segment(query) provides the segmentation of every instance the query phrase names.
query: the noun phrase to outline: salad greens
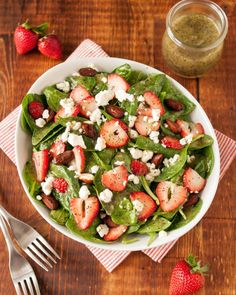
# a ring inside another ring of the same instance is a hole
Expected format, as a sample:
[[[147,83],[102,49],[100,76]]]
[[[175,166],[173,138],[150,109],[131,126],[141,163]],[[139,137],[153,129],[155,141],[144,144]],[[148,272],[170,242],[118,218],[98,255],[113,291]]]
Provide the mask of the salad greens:
[[[123,244],[135,243],[141,234],[149,235],[148,246],[162,234],[167,235],[169,231],[177,229],[192,221],[201,209],[203,201],[200,195],[214,166],[213,141],[212,137],[206,134],[201,123],[191,121],[191,113],[195,107],[194,103],[177,90],[168,78],[163,74],[149,74],[135,70],[128,64],[123,64],[108,73],[91,68],[83,68],[83,75],[75,73],[58,84],[50,85],[43,90],[41,95],[30,93],[23,98],[22,104],[21,125],[24,130],[32,135],[32,159],[25,164],[23,176],[30,194],[36,201],[49,209],[51,219],[57,223],[68,228],[71,232],[95,243],[110,243],[120,238]],[[197,194],[196,202],[189,205],[191,198]]]

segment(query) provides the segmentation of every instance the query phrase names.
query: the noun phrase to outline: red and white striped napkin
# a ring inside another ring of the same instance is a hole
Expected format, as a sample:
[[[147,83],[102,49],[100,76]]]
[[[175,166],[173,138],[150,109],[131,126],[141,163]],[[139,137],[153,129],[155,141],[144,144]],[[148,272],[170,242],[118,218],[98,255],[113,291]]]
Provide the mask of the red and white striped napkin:
[[[7,156],[15,163],[14,136],[15,135],[16,121],[21,108],[18,106],[15,110],[8,115],[5,119],[0,122],[0,147]],[[220,179],[222,178],[226,171],[228,169],[236,154],[236,142],[223,134],[219,131],[215,130],[219,145],[220,150],[221,164],[221,168]],[[94,255],[103,265],[107,270],[107,271],[111,272],[131,253],[128,251],[115,251],[99,249],[94,247],[88,246],[88,248]],[[73,53],[69,56],[68,60],[77,57],[110,57],[103,50],[99,45],[88,39],[86,39],[81,43]],[[176,240],[167,244],[154,248],[142,251],[144,253],[156,262],[161,262],[161,261],[174,245],[178,241]]]

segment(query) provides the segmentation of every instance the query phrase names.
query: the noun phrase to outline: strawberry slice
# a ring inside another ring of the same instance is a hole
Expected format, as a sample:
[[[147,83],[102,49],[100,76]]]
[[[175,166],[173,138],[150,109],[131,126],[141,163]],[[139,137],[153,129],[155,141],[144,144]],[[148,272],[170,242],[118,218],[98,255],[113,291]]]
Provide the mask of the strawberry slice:
[[[98,107],[94,97],[90,96],[87,97],[83,99],[83,100],[79,102],[79,104],[81,108],[81,113],[84,117],[89,118],[92,112],[95,111]]]
[[[136,120],[135,123],[135,127],[139,134],[145,136],[149,135],[152,131],[156,131],[158,130],[160,126],[160,122],[154,122],[152,118],[151,117],[139,115]]]
[[[145,103],[141,103],[139,106],[138,110],[138,114],[145,116],[153,117],[152,116],[152,110],[154,109],[158,109],[160,112],[160,116],[164,114],[165,112],[165,110],[160,100],[153,92],[149,91],[144,93],[144,99]]]
[[[131,165],[130,165],[132,173],[135,175],[141,176],[146,175],[149,171],[149,170],[148,166],[144,162],[137,160],[132,160]]]
[[[98,198],[95,196],[90,196],[87,200],[83,200],[79,198],[72,198],[70,201],[70,209],[79,228],[84,230],[90,227],[94,220],[98,214],[99,213],[100,205]]]
[[[187,192],[186,188],[182,186],[178,186],[175,184],[169,181],[163,181],[159,183],[158,184],[156,188],[156,194],[160,202],[160,206],[163,211],[168,212],[172,211],[176,209],[186,201],[187,197]]]
[[[41,102],[37,101],[32,101],[28,106],[28,110],[30,114],[33,119],[37,119],[41,117],[44,110],[44,106]]]
[[[106,172],[102,175],[102,184],[106,187],[113,191],[119,192],[123,191],[126,187],[128,182],[128,172],[125,166],[123,165],[122,165]]]
[[[157,209],[157,205],[156,203],[150,196],[143,192],[134,192],[130,194],[130,198],[132,202],[137,201],[135,202],[139,201],[143,206],[142,210],[139,212],[138,219],[141,221],[145,220],[151,216]]]
[[[54,142],[50,148],[49,152],[51,156],[55,158],[57,156],[60,154],[64,153],[66,148],[66,144],[61,140],[58,140]]]
[[[118,74],[114,73],[115,74],[109,74],[108,77],[108,86],[109,88],[113,88],[114,90],[123,89],[124,91],[128,91],[130,87],[130,86],[125,79]]]
[[[180,127],[177,123],[172,121],[173,120],[166,119],[166,122],[169,128],[173,133],[177,134],[181,132],[181,128]]]
[[[72,108],[71,112],[67,113],[69,112],[66,113],[65,109],[63,108],[60,109],[56,114],[54,118],[55,123],[59,117],[65,118],[66,117],[75,117],[79,115],[77,114],[79,114],[81,110],[79,105],[77,105],[73,108]]]
[[[83,172],[85,168],[85,155],[83,149],[78,145],[79,146],[75,146],[73,150],[74,155],[75,159],[76,166],[76,170],[79,174]]]
[[[200,134],[204,134],[204,129],[201,123],[196,123],[188,122],[180,119],[176,121],[181,130],[181,136],[184,137],[188,136],[188,135],[192,134],[193,138],[194,137]]]
[[[75,87],[72,91],[70,95],[70,96],[74,101],[74,102],[78,104],[85,98],[90,96],[90,94],[86,88],[80,85],[79,85]]]
[[[113,228],[118,226],[118,224],[114,223],[111,218],[110,216],[106,216],[103,220],[103,221],[109,228]]]
[[[196,193],[200,192],[205,186],[206,182],[206,180],[199,175],[196,171],[191,168],[187,168],[184,173],[183,176],[183,181],[184,185],[187,189],[189,192],[194,193],[192,192]]]
[[[105,122],[101,128],[100,132],[100,136],[105,140],[108,147],[117,148],[124,146],[128,142],[129,138],[127,132],[125,131],[129,129],[128,128],[121,120],[117,119],[112,119],[110,120]]]
[[[118,226],[110,228],[108,234],[103,237],[104,240],[107,241],[114,241],[118,239],[119,237],[123,235],[128,228],[127,226],[123,225],[118,225]]]
[[[47,174],[49,165],[49,153],[47,149],[44,150],[35,152],[33,152],[32,159],[34,163],[36,171],[37,179],[40,182],[42,182],[45,178]]]
[[[89,184],[93,183],[94,177],[94,175],[89,173],[82,173],[81,175],[80,173],[79,180],[80,180],[85,183],[88,184]]]
[[[176,149],[178,150],[183,148],[183,145],[181,145],[178,139],[174,137],[169,136],[165,136],[161,141],[162,144],[169,148]]]

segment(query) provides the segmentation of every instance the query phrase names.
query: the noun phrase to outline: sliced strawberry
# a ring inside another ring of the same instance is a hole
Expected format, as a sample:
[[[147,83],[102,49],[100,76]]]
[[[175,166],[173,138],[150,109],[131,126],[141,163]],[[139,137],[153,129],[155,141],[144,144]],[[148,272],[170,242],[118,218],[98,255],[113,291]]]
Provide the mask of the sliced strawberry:
[[[181,145],[178,139],[174,137],[169,136],[165,136],[161,141],[162,144],[169,148],[176,149],[178,150],[183,148],[183,145]]]
[[[54,142],[50,148],[50,150],[49,151],[51,156],[55,158],[57,156],[60,154],[64,153],[64,152],[66,148],[66,144],[61,140],[58,140]]]
[[[92,112],[96,110],[98,107],[94,97],[90,96],[83,99],[83,100],[79,102],[79,104],[81,108],[81,113],[84,117],[89,118]]]
[[[128,91],[130,87],[130,86],[125,79],[118,74],[114,73],[115,74],[109,74],[108,77],[108,87],[111,88],[116,89],[114,90],[123,89],[124,91]]]
[[[32,158],[35,166],[37,178],[38,181],[41,182],[45,179],[46,176],[48,171],[49,161],[49,153],[47,149],[44,150],[35,152],[33,152]]]
[[[141,221],[145,220],[151,216],[157,209],[157,205],[156,203],[150,196],[143,192],[134,192],[130,194],[130,197],[131,201],[138,201],[142,203],[143,207],[143,208],[140,213],[139,211],[138,219]]]
[[[156,131],[158,130],[160,126],[160,122],[154,122],[152,118],[151,117],[139,115],[136,120],[135,123],[135,127],[139,134],[145,136],[149,135],[152,131]]]
[[[78,145],[79,146],[75,146],[73,150],[74,155],[75,159],[76,166],[76,170],[79,174],[83,172],[85,168],[85,155],[83,149]]]
[[[168,119],[166,119],[166,123],[167,123],[169,128],[173,133],[177,134],[181,132],[181,129],[177,123],[172,121]]]
[[[79,105],[77,105],[70,111],[72,112],[66,113],[66,112],[64,108],[61,108],[57,113],[54,118],[55,123],[59,117],[65,118],[66,117],[75,117],[79,115],[77,114],[79,114],[81,110]]]
[[[132,173],[135,175],[142,176],[142,175],[146,175],[149,171],[149,169],[146,163],[143,162],[138,160],[132,160],[131,165],[130,165]]]
[[[165,110],[162,104],[160,99],[155,95],[156,94],[150,91],[144,93],[145,102],[153,109],[159,109],[160,111],[160,115],[162,116],[165,112]]]
[[[113,228],[118,226],[118,224],[114,223],[111,218],[110,216],[106,216],[103,220],[104,223],[108,225],[107,226],[110,228]]]
[[[178,186],[175,184],[169,181],[163,181],[157,184],[156,193],[159,200],[161,209],[166,212],[168,212],[172,211],[176,209],[186,201],[187,197],[187,192],[186,188],[182,186]]]
[[[181,130],[181,136],[184,137],[188,136],[188,135],[192,134],[193,137],[198,135],[200,134],[204,134],[204,129],[201,123],[196,123],[188,122],[180,119],[176,121]]]
[[[90,227],[94,220],[98,214],[99,213],[100,205],[98,198],[95,196],[90,196],[87,200],[83,200],[79,198],[72,198],[70,201],[70,209],[79,228],[84,230]]]
[[[28,110],[33,119],[37,119],[41,117],[44,110],[44,106],[41,102],[37,101],[32,101],[28,106]]]
[[[106,141],[107,146],[114,148],[118,148],[123,146],[127,143],[129,139],[128,135],[125,130],[127,130],[128,129],[126,125],[121,120],[117,119],[112,119],[110,120],[105,122],[101,128],[100,132],[100,136]]]
[[[123,191],[126,187],[128,182],[128,172],[125,166],[123,165],[122,165],[106,172],[102,175],[102,184],[106,187],[113,191],[119,192]]]
[[[65,179],[61,178],[56,178],[53,182],[52,184],[54,189],[55,188],[58,191],[62,193],[65,193],[67,191],[68,185],[68,184]]]
[[[109,233],[102,238],[106,241],[114,241],[118,239],[119,237],[123,235],[128,228],[127,226],[123,225],[119,225],[117,226],[109,229]]]
[[[88,184],[89,184],[93,183],[94,177],[94,175],[89,173],[82,173],[81,175],[80,173],[79,180],[80,180],[85,183]]]
[[[183,176],[183,182],[185,187],[186,187],[189,192],[193,193],[197,193],[201,191],[205,186],[206,182],[206,180],[199,175],[196,171],[191,168],[187,168],[184,173]]]
[[[80,85],[79,85],[75,87],[72,91],[70,95],[70,96],[74,101],[74,102],[78,104],[85,98],[90,96],[90,94],[86,88]]]

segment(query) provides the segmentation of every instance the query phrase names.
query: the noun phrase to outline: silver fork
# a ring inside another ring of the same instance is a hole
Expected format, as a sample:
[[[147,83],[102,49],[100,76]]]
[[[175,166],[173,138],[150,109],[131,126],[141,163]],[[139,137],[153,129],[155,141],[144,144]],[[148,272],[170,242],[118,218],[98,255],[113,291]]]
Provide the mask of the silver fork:
[[[31,266],[27,260],[21,255],[19,253],[16,249],[12,241],[7,228],[4,220],[2,216],[0,216],[0,226],[2,230],[3,234],[5,238],[9,253],[9,267],[11,276],[17,295],[21,295],[22,294],[26,295],[30,294],[31,295],[35,294],[40,295],[40,292],[36,276]]]
[[[52,267],[51,261],[56,264],[57,262],[51,254],[53,254],[56,258],[60,259],[60,257],[44,238],[35,230],[30,226],[14,217],[8,212],[0,205],[0,213],[8,223],[14,235],[15,239],[24,252],[33,260],[45,270],[48,271],[48,267]]]

